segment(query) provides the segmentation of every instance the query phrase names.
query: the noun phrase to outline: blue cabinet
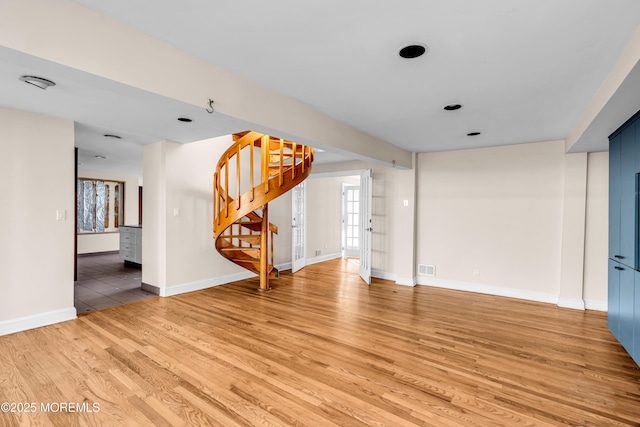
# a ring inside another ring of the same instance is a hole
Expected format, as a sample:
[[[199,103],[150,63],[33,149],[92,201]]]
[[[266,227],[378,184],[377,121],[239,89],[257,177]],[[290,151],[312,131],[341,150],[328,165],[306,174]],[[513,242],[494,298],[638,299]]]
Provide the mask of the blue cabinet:
[[[619,263],[609,258],[608,265],[608,328],[619,341],[620,339],[620,284]]]
[[[640,272],[635,271],[634,277],[634,291],[634,307],[633,324],[634,328],[633,335],[633,349],[631,354],[636,363],[640,365]]]
[[[638,237],[640,233],[639,220],[639,207],[640,137],[640,111],[609,137],[610,144],[609,159],[609,252],[608,278],[609,282],[608,295],[608,327],[638,364],[640,363],[640,254]]]

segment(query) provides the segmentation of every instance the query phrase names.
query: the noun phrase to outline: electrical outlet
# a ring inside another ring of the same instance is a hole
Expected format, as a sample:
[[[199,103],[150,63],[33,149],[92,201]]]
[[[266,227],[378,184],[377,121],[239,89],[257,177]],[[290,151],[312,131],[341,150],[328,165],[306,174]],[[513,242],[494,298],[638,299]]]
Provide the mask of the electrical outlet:
[[[474,269],[473,274],[476,278],[477,277],[480,275],[480,270],[478,269]]]

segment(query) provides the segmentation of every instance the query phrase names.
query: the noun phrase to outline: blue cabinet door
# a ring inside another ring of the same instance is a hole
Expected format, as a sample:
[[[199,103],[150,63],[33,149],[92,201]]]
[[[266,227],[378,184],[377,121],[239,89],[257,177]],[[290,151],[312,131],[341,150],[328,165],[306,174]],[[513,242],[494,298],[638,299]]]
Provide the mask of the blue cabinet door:
[[[635,362],[640,366],[640,272],[636,271],[634,277],[634,318],[633,323],[634,327],[633,336],[634,334],[633,345],[633,350],[631,354]]]
[[[619,134],[610,140],[609,159],[609,258],[614,259],[621,256],[620,249],[620,170],[621,138]]]
[[[629,354],[633,354],[634,348],[634,307],[635,303],[634,288],[635,270],[634,270],[622,264],[613,268],[618,270],[619,274],[619,340]]]
[[[620,134],[620,231],[619,237],[620,241],[620,251],[618,260],[622,263],[636,269],[635,261],[636,229],[636,169],[635,154],[636,150],[635,127],[632,123],[624,129]]]
[[[613,260],[609,259],[608,262],[608,328],[617,339],[620,340],[620,276],[619,272],[620,264]]]

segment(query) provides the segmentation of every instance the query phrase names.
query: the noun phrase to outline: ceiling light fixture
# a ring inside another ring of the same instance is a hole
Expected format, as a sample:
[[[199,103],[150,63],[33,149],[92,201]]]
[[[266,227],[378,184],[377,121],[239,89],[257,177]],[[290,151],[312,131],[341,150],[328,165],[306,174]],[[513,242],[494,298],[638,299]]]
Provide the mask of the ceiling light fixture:
[[[400,57],[407,59],[412,59],[417,58],[423,55],[427,52],[427,46],[420,44],[411,44],[413,45],[408,45],[402,48],[398,53]]]
[[[95,155],[94,157],[98,159],[106,159],[107,157],[100,155]]]
[[[468,135],[466,136],[476,136],[481,135],[481,132],[471,132],[466,134]]]
[[[103,136],[106,138],[117,139],[121,139],[121,137],[117,135],[111,134],[104,134]]]
[[[189,118],[183,117],[179,117],[177,120],[181,122],[188,123],[192,122],[193,120]]]
[[[19,80],[39,88],[45,90],[49,87],[57,85],[52,81],[40,77],[34,76],[20,76]]]
[[[450,104],[443,107],[443,109],[447,111],[454,111],[462,108],[462,105],[460,104]]]

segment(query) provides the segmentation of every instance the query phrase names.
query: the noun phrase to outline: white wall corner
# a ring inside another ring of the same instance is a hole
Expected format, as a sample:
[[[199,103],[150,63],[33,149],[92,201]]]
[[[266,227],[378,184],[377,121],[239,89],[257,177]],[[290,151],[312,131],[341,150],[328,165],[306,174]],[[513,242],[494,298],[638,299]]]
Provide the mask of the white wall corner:
[[[499,287],[487,285],[472,283],[443,280],[437,280],[419,277],[418,284],[427,286],[478,293],[519,299],[545,303],[558,304],[558,296],[554,294],[543,293],[517,289]]]
[[[57,310],[8,320],[0,322],[0,336],[6,335],[27,330],[46,326],[57,323],[75,319],[77,318],[77,312],[74,306],[73,307]]]
[[[558,299],[558,303],[557,304],[559,307],[580,310],[585,310],[585,304],[584,300],[580,299],[568,298],[562,298],[562,297]]]
[[[584,300],[584,305],[585,309],[590,310],[600,311],[604,312],[608,312],[608,305],[607,301],[588,300]]]
[[[254,277],[256,277],[256,274],[248,271],[228,275],[186,283],[171,286],[164,288],[159,288],[159,295],[163,297],[168,297],[176,295],[205,289],[229,283]]]
[[[413,278],[397,277],[395,281],[396,284],[400,285],[413,287],[416,286],[417,282],[416,278],[414,276]]]

